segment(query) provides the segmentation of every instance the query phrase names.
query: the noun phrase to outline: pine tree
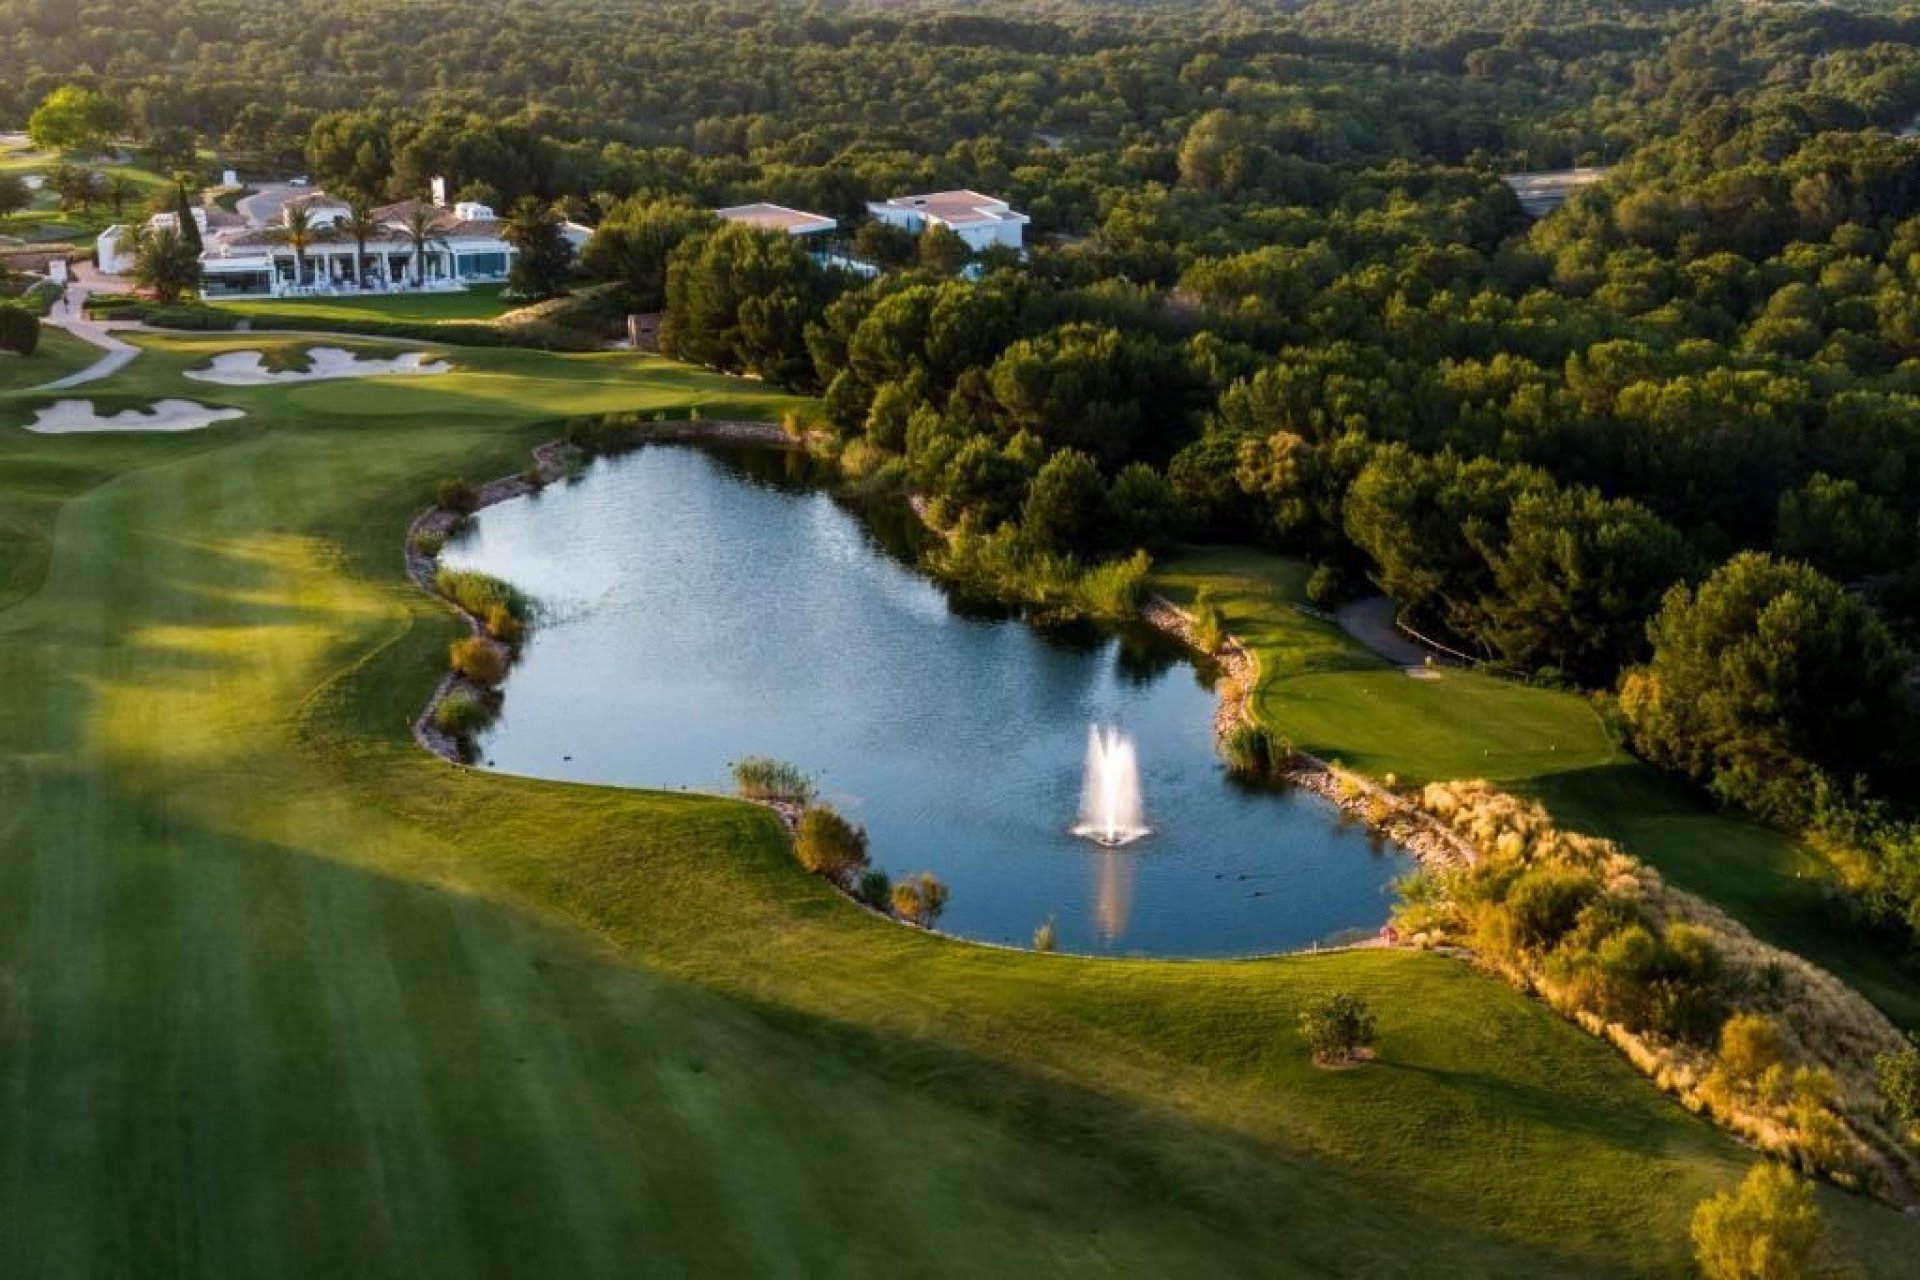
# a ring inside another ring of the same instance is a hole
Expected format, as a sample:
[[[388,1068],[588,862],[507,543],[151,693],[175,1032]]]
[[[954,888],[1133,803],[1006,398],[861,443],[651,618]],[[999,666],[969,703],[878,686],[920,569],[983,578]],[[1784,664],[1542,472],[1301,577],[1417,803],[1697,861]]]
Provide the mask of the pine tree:
[[[194,207],[185,180],[178,180],[176,186],[173,211],[177,218],[180,237],[197,255],[204,251],[203,237],[197,221],[194,216]]]

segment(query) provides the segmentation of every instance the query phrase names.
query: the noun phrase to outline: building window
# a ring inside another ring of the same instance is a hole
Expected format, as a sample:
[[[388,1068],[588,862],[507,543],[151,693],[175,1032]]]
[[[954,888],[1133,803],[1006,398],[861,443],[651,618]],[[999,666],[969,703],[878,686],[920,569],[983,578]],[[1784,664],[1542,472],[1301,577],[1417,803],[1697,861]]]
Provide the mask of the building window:
[[[508,258],[505,252],[484,252],[460,256],[457,260],[457,273],[462,279],[481,278],[495,278],[506,275],[508,268]]]

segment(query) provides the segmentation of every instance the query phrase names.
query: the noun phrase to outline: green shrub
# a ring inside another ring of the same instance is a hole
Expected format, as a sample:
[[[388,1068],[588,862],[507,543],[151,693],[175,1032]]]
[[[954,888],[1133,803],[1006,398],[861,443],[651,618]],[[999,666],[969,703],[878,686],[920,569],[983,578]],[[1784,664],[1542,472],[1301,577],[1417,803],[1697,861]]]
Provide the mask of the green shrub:
[[[1585,921],[1572,941],[1586,945],[1560,958],[1576,1000],[1634,1031],[1648,1031],[1700,1043],[1708,1041],[1724,1013],[1717,984],[1722,964],[1707,932],[1689,924],[1670,924],[1663,929],[1635,920],[1589,940]]]
[[[455,737],[464,737],[476,732],[492,719],[494,712],[492,702],[465,690],[457,690],[440,700],[434,709],[433,724],[441,731]]]
[[[1344,992],[1322,994],[1308,1001],[1299,1016],[1299,1026],[1314,1061],[1328,1065],[1351,1063],[1373,1044],[1377,1033],[1375,1016],[1366,1001],[1358,995]]]
[[[1540,954],[1552,949],[1575,927],[1587,905],[1600,895],[1601,885],[1595,876],[1582,871],[1552,867],[1544,867],[1521,874],[1509,888],[1506,898],[1509,941],[1514,947]]]
[[[754,756],[745,758],[734,764],[732,770],[737,789],[744,798],[760,801],[776,801],[805,804],[813,799],[815,792],[814,782],[796,766],[767,757]]]
[[[1032,938],[1033,950],[1040,953],[1051,953],[1057,950],[1057,932],[1055,919],[1051,916],[1035,928]]]
[[[41,326],[40,318],[27,308],[11,303],[0,303],[0,351],[11,352],[24,357],[31,357],[38,348]]]
[[[435,503],[441,509],[461,515],[471,514],[478,507],[478,495],[473,485],[463,478],[456,477],[443,480],[436,486]]]
[[[943,911],[950,895],[948,887],[930,872],[922,872],[893,885],[891,904],[895,914],[904,920],[924,928],[931,928]]]
[[[1910,1129],[1920,1127],[1920,1038],[1910,1034],[1910,1044],[1897,1051],[1881,1054],[1875,1057],[1876,1076],[1882,1095],[1898,1120]]]
[[[891,900],[891,879],[885,871],[870,867],[862,870],[855,881],[853,892],[856,898],[869,907],[878,911],[887,911]]]
[[[444,532],[431,528],[421,528],[415,532],[411,541],[415,553],[428,558],[436,557],[445,546],[446,536]]]
[[[232,314],[196,304],[187,303],[169,306],[157,305],[147,307],[139,317],[154,327],[193,332],[213,332],[234,330],[240,326],[240,318]]]
[[[450,647],[449,660],[452,670],[463,677],[483,686],[493,688],[505,680],[509,667],[508,655],[502,647],[483,636],[470,636],[454,642]]]
[[[1764,1161],[1751,1169],[1737,1190],[1719,1193],[1701,1203],[1692,1217],[1691,1230],[1698,1266],[1707,1280],[1789,1280],[1809,1274],[1825,1227],[1810,1186],[1786,1168]]]
[[[829,806],[816,806],[805,811],[797,827],[794,847],[797,858],[806,869],[843,885],[848,884],[854,873],[868,864],[867,837],[863,829],[849,822]]]

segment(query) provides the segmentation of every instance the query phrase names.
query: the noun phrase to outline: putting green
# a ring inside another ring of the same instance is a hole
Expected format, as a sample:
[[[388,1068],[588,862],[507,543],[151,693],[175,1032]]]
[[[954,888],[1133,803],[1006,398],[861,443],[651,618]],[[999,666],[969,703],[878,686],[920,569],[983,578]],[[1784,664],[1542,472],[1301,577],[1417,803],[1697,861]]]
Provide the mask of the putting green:
[[[188,437],[33,437],[13,425],[35,398],[0,398],[0,525],[45,548],[0,617],[0,1078],[6,1101],[0,1193],[11,1253],[44,1275],[161,1271],[197,1275],[578,1274],[1684,1274],[1691,1205],[1741,1176],[1750,1154],[1660,1096],[1608,1048],[1462,964],[1413,953],[1362,952],[1249,963],[1093,962],[953,945],[867,916],[795,869],[770,814],[722,799],[538,783],[458,770],[419,752],[406,732],[458,626],[403,579],[399,537],[438,479],[514,471],[555,419],[597,408],[720,405],[772,416],[789,403],[758,388],[642,359],[463,351],[461,373],[380,384],[218,389],[249,417],[230,429]],[[1314,1070],[1293,1026],[1303,1000],[1334,986],[1363,992],[1380,1014],[1379,1061],[1354,1072]],[[1863,1266],[1890,1270],[1920,1247],[1916,1226],[1862,1200],[1829,1195],[1837,1235]],[[159,340],[102,390],[132,397],[188,393],[179,370],[259,336]]]

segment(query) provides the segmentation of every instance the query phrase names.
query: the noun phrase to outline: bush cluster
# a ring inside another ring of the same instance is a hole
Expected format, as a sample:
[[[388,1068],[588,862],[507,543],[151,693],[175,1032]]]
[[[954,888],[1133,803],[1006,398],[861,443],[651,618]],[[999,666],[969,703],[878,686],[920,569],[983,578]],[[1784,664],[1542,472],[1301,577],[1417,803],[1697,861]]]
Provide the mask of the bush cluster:
[[[1896,1099],[1899,1047],[1883,1017],[1859,996],[1802,960],[1761,944],[1732,921],[1702,908],[1610,842],[1558,830],[1538,805],[1502,795],[1483,784],[1434,784],[1422,790],[1420,804],[1475,847],[1478,861],[1450,872],[1426,871],[1409,886],[1396,920],[1409,937],[1455,940],[1586,1027],[1621,1044],[1638,1066],[1685,1100],[1802,1167],[1854,1186],[1911,1182],[1920,1170],[1899,1123],[1888,1125],[1880,1093]],[[1873,1047],[1881,1049],[1881,1081],[1874,1077]]]
[[[460,676],[486,688],[495,688],[504,681],[510,666],[510,653],[501,645],[483,636],[470,636],[456,641],[450,646],[449,659],[451,669]]]
[[[470,691],[457,689],[440,700],[434,709],[433,722],[437,729],[456,738],[465,738],[485,726],[495,716],[497,704],[494,700],[481,697]]]
[[[1377,1022],[1370,1005],[1356,993],[1332,992],[1313,997],[1304,1005],[1298,1019],[1299,1026],[1314,1061],[1326,1065],[1348,1064],[1358,1060],[1364,1051],[1371,1048],[1377,1033]]]

